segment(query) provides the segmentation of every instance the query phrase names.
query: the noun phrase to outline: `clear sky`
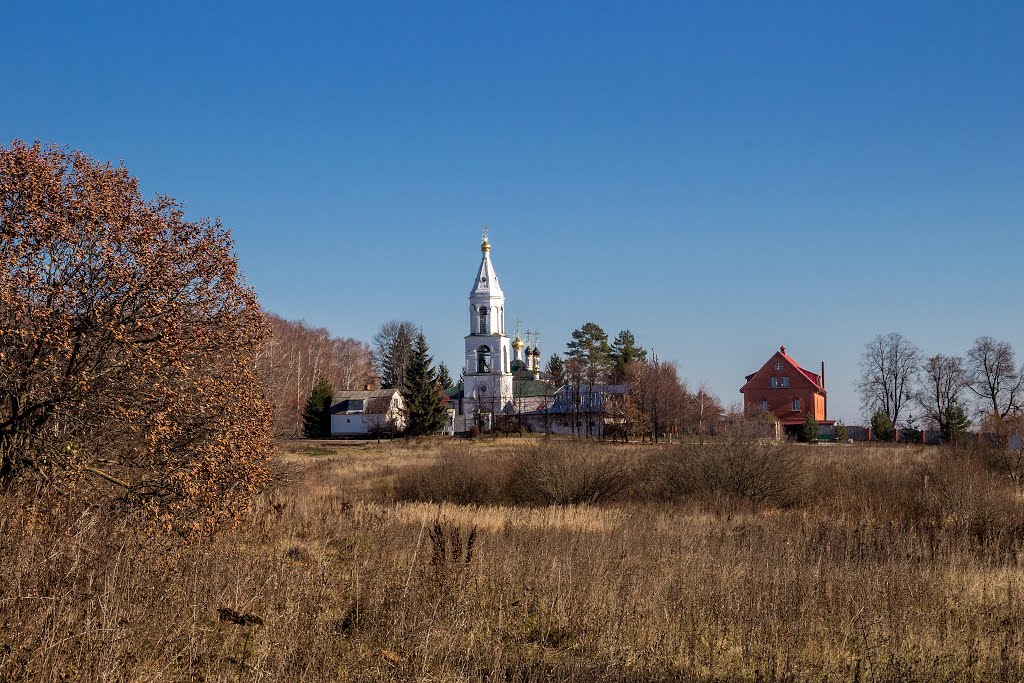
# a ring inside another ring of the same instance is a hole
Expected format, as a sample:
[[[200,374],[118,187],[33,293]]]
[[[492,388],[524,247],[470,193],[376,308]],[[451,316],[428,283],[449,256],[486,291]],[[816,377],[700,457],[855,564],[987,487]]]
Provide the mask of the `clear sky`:
[[[727,402],[736,401],[744,375],[757,369],[781,343],[809,370],[826,360],[831,418],[859,419],[854,383],[862,345],[877,333],[900,331],[929,353],[961,353],[982,333],[1010,341],[1024,356],[1024,322],[1018,297],[1024,248],[1024,8],[1022,2],[589,2],[442,3],[8,2],[0,6],[0,59],[6,79],[0,99],[0,138],[55,141],[128,166],[149,194],[162,192],[185,200],[192,216],[219,215],[233,231],[244,271],[267,309],[367,341],[386,318],[421,323],[435,354],[459,374],[468,294],[479,261],[480,224],[490,225],[494,260],[507,300],[508,317],[540,331],[543,354],[562,350],[571,330],[593,320],[611,333],[630,327],[641,344],[678,364],[692,385],[704,381]]]

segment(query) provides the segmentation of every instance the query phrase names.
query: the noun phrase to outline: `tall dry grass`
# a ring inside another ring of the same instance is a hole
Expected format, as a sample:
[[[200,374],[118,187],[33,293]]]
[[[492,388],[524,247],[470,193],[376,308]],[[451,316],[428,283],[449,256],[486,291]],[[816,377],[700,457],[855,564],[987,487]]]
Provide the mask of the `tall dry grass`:
[[[223,680],[794,681],[1021,680],[1024,630],[1021,497],[1012,484],[973,453],[917,449],[802,448],[784,451],[795,477],[781,500],[720,484],[729,449],[664,448],[513,440],[491,444],[423,442],[407,446],[341,445],[302,446],[280,454],[277,484],[259,500],[242,527],[197,545],[140,539],[115,510],[73,508],[61,502],[8,492],[0,503],[0,680],[205,681]],[[566,479],[549,492],[522,483],[533,477]],[[616,479],[608,495],[578,497],[580,491],[608,490],[598,474]],[[546,505],[548,499],[594,500],[588,504]]]

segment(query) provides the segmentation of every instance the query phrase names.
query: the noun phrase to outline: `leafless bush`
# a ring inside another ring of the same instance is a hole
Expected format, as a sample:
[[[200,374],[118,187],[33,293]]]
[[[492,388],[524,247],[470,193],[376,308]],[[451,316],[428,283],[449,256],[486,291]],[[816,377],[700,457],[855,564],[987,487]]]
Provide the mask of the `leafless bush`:
[[[590,443],[579,441],[556,441],[537,444],[519,455],[510,476],[510,492],[512,500],[521,503],[562,504],[597,503],[612,500],[632,484],[632,468],[622,453],[605,449],[595,449]]]
[[[423,466],[404,467],[396,476],[394,484],[394,495],[397,500],[439,502],[482,505],[495,503],[503,500],[508,476],[508,465],[494,458],[475,456],[470,453],[448,452],[434,462]]]
[[[805,464],[796,447],[789,443],[765,437],[759,427],[738,425],[715,442],[702,445],[684,444],[655,458],[651,465],[653,489],[660,498],[675,499],[698,495],[724,496],[743,500],[753,503],[784,507],[792,506],[799,501],[804,489]]]

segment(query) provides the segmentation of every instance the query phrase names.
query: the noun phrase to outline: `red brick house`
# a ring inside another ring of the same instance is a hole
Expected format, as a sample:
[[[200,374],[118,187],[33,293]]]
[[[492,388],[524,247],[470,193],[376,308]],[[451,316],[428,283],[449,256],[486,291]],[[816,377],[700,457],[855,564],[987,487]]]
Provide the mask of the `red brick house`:
[[[744,409],[747,416],[773,413],[787,431],[797,431],[803,424],[809,411],[820,424],[831,425],[832,421],[827,420],[827,397],[824,378],[824,361],[821,366],[821,376],[803,369],[787,352],[783,345],[758,371],[746,376],[746,382],[740,390],[743,395]]]

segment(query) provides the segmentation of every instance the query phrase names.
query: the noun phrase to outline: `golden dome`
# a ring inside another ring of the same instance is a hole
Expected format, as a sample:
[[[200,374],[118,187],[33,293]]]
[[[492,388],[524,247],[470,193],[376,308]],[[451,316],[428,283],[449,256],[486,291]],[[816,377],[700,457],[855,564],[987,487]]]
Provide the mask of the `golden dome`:
[[[522,348],[524,344],[523,340],[517,334],[516,338],[511,343],[512,347],[517,350]]]

